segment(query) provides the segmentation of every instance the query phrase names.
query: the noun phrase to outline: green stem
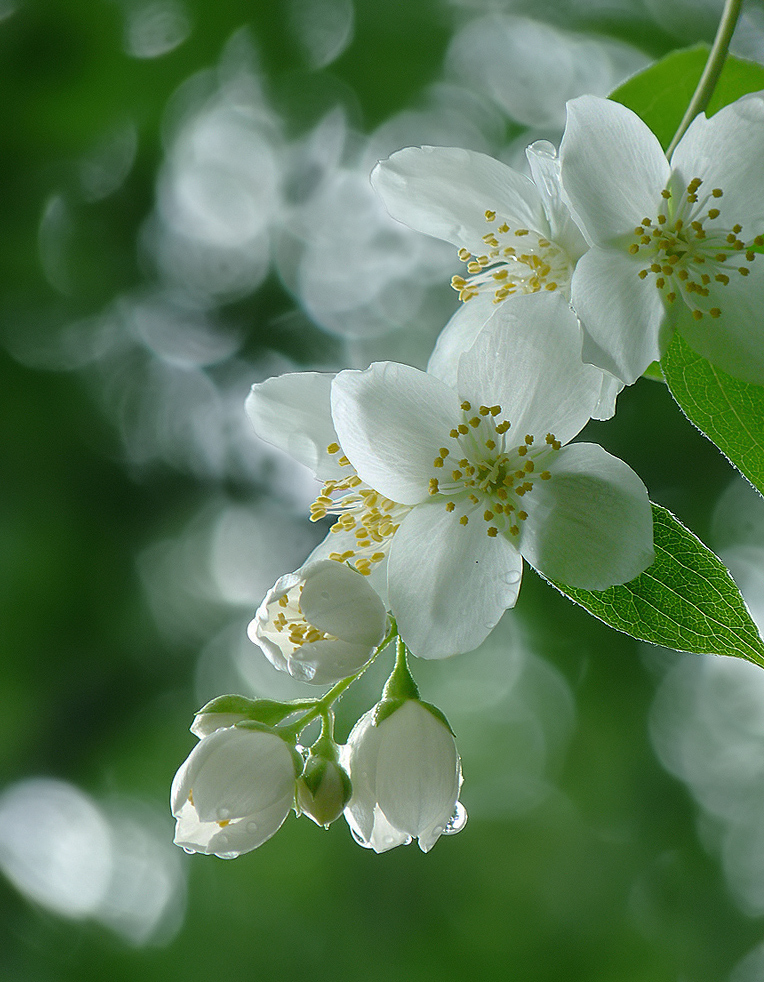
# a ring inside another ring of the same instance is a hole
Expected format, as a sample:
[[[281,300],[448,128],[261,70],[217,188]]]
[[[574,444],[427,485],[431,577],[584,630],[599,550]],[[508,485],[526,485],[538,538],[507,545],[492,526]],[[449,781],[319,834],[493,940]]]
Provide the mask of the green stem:
[[[726,0],[719,26],[709,56],[695,92],[680,124],[666,152],[666,156],[670,159],[678,144],[693,120],[699,113],[705,110],[710,100],[724,65],[733,33],[741,10],[742,0]]]
[[[302,729],[319,716],[326,718],[332,705],[346,690],[353,683],[363,674],[385,647],[398,637],[395,621],[391,619],[391,626],[389,632],[379,645],[369,661],[355,674],[339,681],[320,699],[315,701],[303,716],[294,723],[281,729],[282,737],[296,739]]]

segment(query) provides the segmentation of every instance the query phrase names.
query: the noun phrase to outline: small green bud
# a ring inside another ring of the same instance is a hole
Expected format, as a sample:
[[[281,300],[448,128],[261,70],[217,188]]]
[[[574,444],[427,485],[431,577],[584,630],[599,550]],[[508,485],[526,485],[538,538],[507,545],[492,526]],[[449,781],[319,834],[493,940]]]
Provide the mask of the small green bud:
[[[296,781],[296,802],[299,810],[320,826],[327,827],[341,816],[351,796],[352,788],[349,776],[336,760],[322,756],[311,754],[307,761],[303,773]]]

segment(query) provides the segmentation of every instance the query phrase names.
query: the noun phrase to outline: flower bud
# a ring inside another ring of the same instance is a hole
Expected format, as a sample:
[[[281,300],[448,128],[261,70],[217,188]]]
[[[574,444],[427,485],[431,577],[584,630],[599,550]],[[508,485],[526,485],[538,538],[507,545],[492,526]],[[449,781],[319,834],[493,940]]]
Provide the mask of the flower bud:
[[[354,674],[362,668],[384,636],[387,624],[385,605],[363,576],[341,563],[331,560],[323,560],[281,577],[266,596],[248,630],[249,638],[259,645],[274,666],[300,680],[317,684],[330,684]]]
[[[280,828],[293,804],[297,770],[294,750],[274,731],[245,725],[217,729],[201,739],[175,775],[171,792],[171,808],[176,820],[175,842],[187,851],[214,854],[222,858],[233,858],[258,847]]]
[[[461,783],[461,765],[453,735],[441,713],[417,699],[410,698],[389,712],[378,714],[379,706],[366,713],[353,728],[343,753],[343,761],[349,770],[353,793],[344,815],[357,842],[380,853],[416,838],[422,851],[428,852],[443,832],[459,830],[454,824],[455,816],[459,816],[459,829],[465,823],[466,814],[457,801]]]
[[[351,796],[352,789],[349,776],[337,761],[321,756],[311,754],[307,761],[302,775],[298,778],[296,786],[296,799],[299,810],[320,826],[327,827],[341,816]]]

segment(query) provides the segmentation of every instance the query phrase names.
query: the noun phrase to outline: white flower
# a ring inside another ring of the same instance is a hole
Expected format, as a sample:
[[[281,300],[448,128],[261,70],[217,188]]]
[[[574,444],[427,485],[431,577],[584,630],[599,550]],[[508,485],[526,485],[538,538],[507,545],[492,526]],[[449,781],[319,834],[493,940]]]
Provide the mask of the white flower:
[[[558,291],[569,300],[571,278],[577,262],[588,246],[562,197],[556,151],[550,143],[540,140],[526,150],[533,181],[487,155],[463,149],[438,147],[406,148],[376,165],[370,180],[393,218],[413,228],[453,243],[467,268],[467,276],[453,276],[452,283],[463,303],[442,332],[427,368],[429,372],[454,385],[458,358],[474,342],[475,337],[503,301],[530,293]],[[622,385],[609,374],[603,374],[602,403],[591,412],[599,418],[608,418],[614,414],[615,399]]]
[[[580,362],[580,328],[568,305],[558,293],[544,293],[503,304],[459,362],[457,387],[451,388],[433,376],[396,363],[376,363],[364,372],[342,371],[332,383],[332,415],[342,449],[365,484],[408,509],[389,538],[388,599],[402,638],[416,656],[436,658],[474,649],[484,640],[505,610],[517,601],[524,557],[543,574],[571,586],[599,590],[628,581],[644,570],[653,560],[651,508],[644,485],[628,466],[593,444],[564,445],[586,424],[600,392],[600,372]],[[527,331],[506,332],[502,319],[509,310],[525,315]]]
[[[343,761],[350,774],[353,792],[344,814],[358,843],[380,853],[417,838],[422,852],[428,852],[448,826],[455,813],[461,782],[461,766],[453,735],[443,720],[418,700],[409,699],[375,725],[376,707],[367,713],[355,724],[343,753]]]
[[[258,644],[274,666],[299,680],[319,684],[333,683],[358,672],[369,659],[377,645],[382,641],[387,625],[386,606],[362,575],[340,562],[326,560],[308,564],[296,572],[283,575],[268,593],[249,626],[248,633],[251,640]]]
[[[764,245],[764,94],[745,96],[708,119],[702,113],[694,120],[668,162],[656,137],[633,112],[614,102],[586,95],[568,103],[568,121],[560,152],[562,185],[572,210],[592,246],[578,262],[572,280],[572,301],[585,329],[584,358],[631,383],[665,351],[674,330],[678,330],[694,350],[730,374],[757,384],[764,382],[764,334],[760,326],[764,299],[764,259],[753,262]]]
[[[386,599],[386,561],[393,535],[401,519],[410,509],[379,494],[360,479],[342,452],[332,419],[330,397],[333,374],[307,373],[289,373],[254,385],[246,403],[246,409],[258,437],[291,454],[298,461],[311,468],[324,485],[311,510],[311,520],[317,521],[327,516],[339,518],[324,541],[309,555],[307,563],[327,558],[351,565],[365,576],[382,598]]]
[[[294,756],[286,742],[275,733],[243,726],[221,728],[202,738],[175,775],[171,792],[171,808],[176,820],[175,842],[187,851],[216,855],[222,858],[233,858],[258,847],[280,828],[294,802],[296,771]]]

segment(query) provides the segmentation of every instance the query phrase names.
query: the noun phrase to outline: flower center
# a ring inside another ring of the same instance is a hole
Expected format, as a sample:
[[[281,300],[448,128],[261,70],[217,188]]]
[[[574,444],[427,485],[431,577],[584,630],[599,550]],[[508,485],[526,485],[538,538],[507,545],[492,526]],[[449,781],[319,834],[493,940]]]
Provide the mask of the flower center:
[[[452,278],[451,285],[459,294],[459,299],[466,302],[481,293],[493,293],[493,301],[496,305],[515,293],[525,294],[538,292],[544,289],[551,291],[561,289],[568,296],[573,264],[563,248],[536,232],[525,228],[512,229],[506,221],[482,237],[489,250],[484,255],[474,255],[464,248],[459,250],[459,258],[467,264],[468,278],[456,275]],[[487,223],[496,223],[496,212],[488,210],[484,213]]]
[[[506,419],[496,422],[502,411],[501,406],[480,406],[475,414],[470,403],[466,401],[461,404],[463,421],[450,431],[451,447],[441,446],[432,466],[447,473],[430,479],[429,493],[447,498],[445,506],[448,512],[459,512],[459,523],[466,527],[473,512],[482,511],[482,519],[488,524],[487,533],[489,537],[504,535],[518,536],[522,522],[528,517],[519,500],[532,491],[537,480],[550,480],[550,470],[539,470],[538,465],[561,448],[561,444],[552,433],[547,433],[544,442],[537,446],[533,435],[527,433],[522,444],[513,446],[507,435],[511,425]]]
[[[707,315],[717,319],[721,315],[722,288],[727,286],[734,275],[748,276],[756,255],[755,248],[764,246],[764,236],[759,235],[746,242],[740,237],[743,228],[741,224],[727,225],[722,215],[723,189],[716,188],[705,194],[698,195],[702,182],[697,176],[679,196],[666,187],[661,193],[664,200],[663,210],[654,219],[646,218],[634,230],[635,241],[629,245],[629,253],[648,261],[648,265],[640,269],[638,275],[643,281],[652,275],[656,286],[671,305],[680,295],[697,321]]]
[[[277,645],[287,658],[304,644],[327,640],[338,640],[333,636],[320,630],[307,622],[301,609],[300,602],[304,584],[300,583],[294,586],[269,606],[269,617],[266,632],[272,642]]]
[[[329,559],[350,564],[363,575],[370,575],[373,564],[380,562],[385,558],[390,547],[392,538],[403,518],[411,509],[382,495],[362,481],[345,455],[341,455],[337,461],[341,466],[349,468],[348,476],[341,479],[327,481],[310,509],[310,521],[317,521],[329,515],[337,515],[339,520],[330,528],[332,533],[345,533],[353,537],[352,548],[330,553]],[[342,452],[339,445],[333,442],[326,449],[332,455]]]

